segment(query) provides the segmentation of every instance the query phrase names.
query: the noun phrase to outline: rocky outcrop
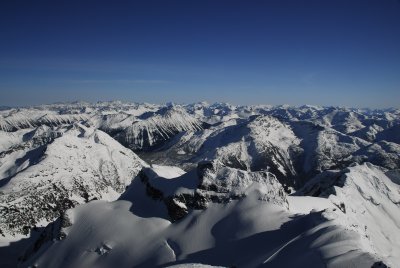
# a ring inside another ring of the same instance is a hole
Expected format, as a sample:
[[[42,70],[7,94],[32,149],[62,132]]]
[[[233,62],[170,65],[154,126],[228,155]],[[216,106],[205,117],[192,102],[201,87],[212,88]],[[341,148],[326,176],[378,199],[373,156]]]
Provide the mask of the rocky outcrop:
[[[286,194],[281,185],[273,174],[265,171],[255,172],[249,172],[224,166],[223,164],[214,161],[204,161],[198,164],[195,172],[189,172],[179,177],[171,179],[167,179],[160,177],[150,168],[146,168],[141,171],[138,176],[145,186],[147,195],[155,200],[161,201],[165,204],[171,221],[176,221],[181,219],[188,214],[190,210],[206,209],[210,203],[226,203],[243,198],[247,195],[249,191],[253,190],[252,186],[257,185],[260,194],[259,198],[264,201],[279,205],[287,208]],[[187,182],[190,181],[187,185],[194,186],[185,188],[182,184],[183,181]]]

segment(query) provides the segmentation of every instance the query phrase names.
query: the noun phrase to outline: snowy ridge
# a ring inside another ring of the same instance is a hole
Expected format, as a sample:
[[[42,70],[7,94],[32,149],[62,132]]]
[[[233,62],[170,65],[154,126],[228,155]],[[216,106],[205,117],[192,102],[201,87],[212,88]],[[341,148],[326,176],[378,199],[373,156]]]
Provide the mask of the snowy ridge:
[[[368,163],[362,165],[358,165],[328,174],[319,176],[309,182],[302,191],[311,195],[324,197],[331,201],[338,209],[324,212],[324,216],[338,225],[345,226],[349,229],[359,234],[361,240],[360,247],[374,255],[378,255],[380,259],[385,259],[385,263],[391,267],[396,267],[399,259],[400,237],[399,213],[400,205],[400,177],[398,171],[388,171]]]
[[[76,122],[82,122],[87,120],[88,116],[84,114],[47,114],[49,113],[40,114],[40,113],[32,117],[32,114],[23,114],[16,113],[18,114],[12,114],[8,116],[0,118],[0,130],[5,131],[14,131],[19,129],[36,127],[41,125],[56,126],[64,124],[70,124]]]
[[[400,205],[400,185],[393,182],[385,173],[382,169],[367,163],[362,165],[349,168],[341,179],[344,183],[343,187],[334,187],[336,194],[329,197],[335,205],[339,206],[343,204],[341,209],[345,211],[346,217],[335,219],[342,225],[349,226],[362,236],[365,241],[371,248],[371,252],[386,260],[386,264],[393,267],[397,265],[400,258],[400,253],[398,250],[400,247],[400,217],[399,213]],[[341,222],[346,219],[345,223]]]
[[[177,107],[163,109],[153,116],[147,119],[135,122],[129,127],[124,130],[123,138],[121,137],[128,146],[133,149],[141,149],[150,148],[156,145],[161,141],[167,140],[180,132],[189,131],[196,131],[202,129],[200,122],[186,113],[184,110]]]

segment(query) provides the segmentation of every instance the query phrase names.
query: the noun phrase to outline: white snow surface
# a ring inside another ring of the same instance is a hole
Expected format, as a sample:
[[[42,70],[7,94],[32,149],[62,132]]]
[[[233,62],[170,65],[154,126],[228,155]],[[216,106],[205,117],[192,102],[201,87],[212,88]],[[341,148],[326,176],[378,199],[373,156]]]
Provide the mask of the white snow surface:
[[[358,264],[354,267],[363,267],[374,262],[375,256],[364,252],[359,243],[361,239],[357,233],[334,223],[334,221],[326,221],[320,213],[314,213],[302,216],[296,216],[286,209],[258,199],[258,193],[252,192],[244,199],[226,204],[213,204],[205,210],[195,210],[182,220],[173,224],[166,220],[156,217],[138,217],[129,209],[136,204],[125,200],[111,203],[96,201],[81,206],[68,212],[73,220],[72,226],[66,229],[67,238],[60,242],[52,242],[44,254],[39,254],[30,261],[38,267],[129,267],[151,267],[179,263],[201,263],[215,266],[260,267],[294,267],[318,266],[338,267],[342,264],[350,262]],[[97,253],[105,244],[110,250],[105,254]]]
[[[185,171],[178,167],[170,166],[153,165],[151,166],[153,170],[158,176],[169,179],[175,178],[180,176],[186,173]]]
[[[385,173],[382,169],[368,163],[350,168],[343,178],[344,182],[344,187],[335,187],[336,194],[328,198],[339,207],[341,203],[344,204],[346,213],[340,217],[333,216],[336,222],[353,230],[361,235],[372,252],[376,254],[386,261],[387,265],[394,267],[400,263],[400,215],[399,211],[400,207],[400,185],[392,181]]]

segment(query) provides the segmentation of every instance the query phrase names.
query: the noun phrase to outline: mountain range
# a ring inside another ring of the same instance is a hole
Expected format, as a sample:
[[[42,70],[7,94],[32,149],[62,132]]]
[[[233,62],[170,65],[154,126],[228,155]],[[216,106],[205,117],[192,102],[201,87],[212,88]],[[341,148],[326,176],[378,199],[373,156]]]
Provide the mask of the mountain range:
[[[16,108],[5,107],[0,110],[0,267],[297,267],[397,267],[400,262],[400,109],[391,108],[379,110],[305,105],[301,107],[261,105],[238,106],[225,103],[163,104],[133,103],[114,101],[96,103],[76,102]]]

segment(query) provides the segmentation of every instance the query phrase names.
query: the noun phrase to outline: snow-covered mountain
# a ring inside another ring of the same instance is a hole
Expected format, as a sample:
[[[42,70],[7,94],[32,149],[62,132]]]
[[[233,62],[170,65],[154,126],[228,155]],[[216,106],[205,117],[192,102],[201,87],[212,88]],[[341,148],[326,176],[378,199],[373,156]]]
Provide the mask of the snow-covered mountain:
[[[109,200],[116,200],[131,182],[131,178],[137,175],[145,163],[130,150],[121,145],[104,132],[76,123],[72,125],[56,127],[50,127],[43,125],[28,132],[2,133],[6,137],[11,137],[20,141],[20,143],[6,145],[1,155],[1,160],[0,231],[3,236],[14,235],[18,233],[28,234],[31,228],[43,226],[54,220],[70,208],[83,203],[98,199]]]
[[[300,107],[263,105],[239,106],[222,103],[168,104],[164,105],[118,102],[93,103],[77,102],[18,108],[0,109],[0,267],[7,267],[71,267],[162,267],[178,265],[240,267],[394,267],[400,262],[400,213],[400,109],[374,110],[304,105]]]
[[[121,143],[134,150],[145,151],[151,150],[178,134],[184,132],[193,132],[202,129],[201,122],[187,113],[183,108],[173,106],[171,107],[165,107],[153,113],[149,112],[144,114],[126,128],[122,128],[120,133],[116,134],[116,138],[121,141]]]

